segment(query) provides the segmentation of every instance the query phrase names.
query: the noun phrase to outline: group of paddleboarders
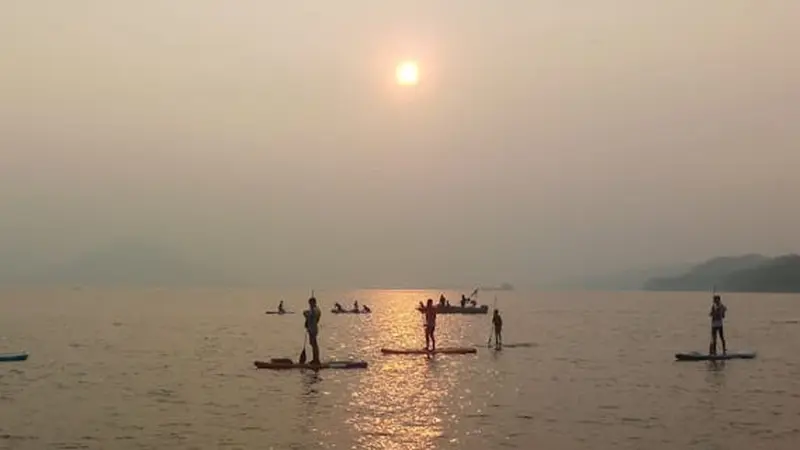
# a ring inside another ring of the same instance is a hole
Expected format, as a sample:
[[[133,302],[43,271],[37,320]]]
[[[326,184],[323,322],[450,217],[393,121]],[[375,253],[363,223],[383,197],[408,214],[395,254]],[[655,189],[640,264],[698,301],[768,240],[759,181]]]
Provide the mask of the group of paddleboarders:
[[[711,341],[709,349],[709,355],[717,355],[717,336],[721,342],[723,355],[727,354],[727,348],[724,333],[724,324],[727,308],[722,302],[720,294],[714,294],[711,309],[709,313],[711,320]],[[308,301],[309,308],[303,312],[305,321],[304,325],[312,352],[312,359],[308,365],[320,365],[320,355],[318,341],[319,322],[321,317],[321,311],[317,305],[317,299],[312,295]],[[420,304],[424,315],[425,351],[436,351],[436,340],[435,336],[437,312],[433,299],[429,298],[425,305]],[[502,346],[502,334],[503,322],[499,309],[494,309],[492,320],[493,333],[495,341],[495,348],[499,350]],[[300,359],[301,364],[305,364],[305,344]],[[354,310],[358,312],[358,302],[354,301]],[[278,310],[283,312],[283,300],[279,305]],[[341,306],[337,303],[337,307],[341,310]]]
[[[338,312],[342,312],[363,313],[370,313],[371,309],[367,306],[363,304],[363,309],[359,309],[359,304],[357,300],[354,300],[353,308],[349,311],[345,310],[341,304],[337,302],[334,305],[334,309]]]

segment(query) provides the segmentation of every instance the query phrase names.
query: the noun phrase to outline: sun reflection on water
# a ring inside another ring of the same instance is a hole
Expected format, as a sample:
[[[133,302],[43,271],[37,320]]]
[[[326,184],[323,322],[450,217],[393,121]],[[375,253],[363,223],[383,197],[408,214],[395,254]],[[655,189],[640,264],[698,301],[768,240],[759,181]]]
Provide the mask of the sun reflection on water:
[[[351,395],[350,408],[352,415],[347,421],[353,429],[359,448],[378,449],[426,449],[433,448],[437,439],[448,439],[445,432],[447,423],[457,421],[456,415],[451,412],[447,399],[455,394],[460,365],[453,362],[471,356],[449,356],[403,355],[399,356],[381,356],[363,375],[355,392]],[[372,336],[371,351],[377,354],[380,347],[407,348],[424,348],[424,332],[421,314],[413,308],[426,293],[401,291],[385,291],[378,294],[388,300],[382,304],[391,311],[381,315],[382,319],[365,324],[364,335]],[[463,332],[457,322],[441,318],[437,328],[437,338],[446,344],[463,345]]]

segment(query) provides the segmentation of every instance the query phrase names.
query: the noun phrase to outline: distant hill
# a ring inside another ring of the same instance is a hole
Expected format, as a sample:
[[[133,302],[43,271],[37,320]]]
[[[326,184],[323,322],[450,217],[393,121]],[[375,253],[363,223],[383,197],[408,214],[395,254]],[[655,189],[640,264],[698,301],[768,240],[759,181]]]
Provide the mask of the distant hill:
[[[590,290],[623,291],[641,290],[644,283],[654,276],[667,276],[678,275],[683,273],[691,268],[693,264],[685,263],[656,267],[650,267],[634,269],[601,275],[589,276],[581,278],[576,278],[547,284],[539,287],[550,289],[581,289]]]
[[[685,273],[678,276],[662,277],[654,277],[647,281],[643,287],[647,290],[672,290],[689,291],[708,290],[716,286],[717,289],[732,292],[800,292],[800,255],[790,254],[772,258],[757,254],[748,254],[740,256],[715,258],[695,266]]]
[[[177,251],[148,242],[128,241],[113,244],[107,247],[92,251],[66,262],[31,268],[22,273],[6,274],[6,282],[25,285],[98,286],[201,286],[234,284],[235,280],[201,264],[189,262],[183,259]]]

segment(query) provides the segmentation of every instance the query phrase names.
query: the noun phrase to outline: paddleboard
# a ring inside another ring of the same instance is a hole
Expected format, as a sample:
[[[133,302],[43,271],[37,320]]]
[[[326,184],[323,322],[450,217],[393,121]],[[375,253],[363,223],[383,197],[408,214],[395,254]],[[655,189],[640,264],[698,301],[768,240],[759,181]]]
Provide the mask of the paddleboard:
[[[477,353],[477,348],[448,348],[444,347],[442,348],[438,348],[434,351],[424,349],[394,349],[382,348],[381,352],[385,354],[472,354]]]
[[[23,361],[27,360],[29,355],[27,352],[18,352],[14,353],[0,353],[0,362],[4,362]]]
[[[726,354],[721,354],[711,355],[706,353],[694,352],[690,352],[686,353],[676,353],[675,356],[676,360],[681,361],[714,361],[719,360],[742,359],[751,359],[755,358],[756,354],[755,352],[729,352]]]
[[[510,344],[503,344],[502,343],[501,348],[527,348],[532,347],[536,344],[530,343],[512,343]],[[492,343],[487,347],[495,347],[494,343]]]
[[[477,307],[467,306],[463,307],[456,305],[447,306],[435,305],[434,308],[437,314],[487,314],[490,308],[486,305],[476,306]],[[423,314],[428,307],[421,307],[417,306],[417,310]]]
[[[276,311],[266,311],[265,314],[272,315],[278,315],[291,314],[295,314],[295,312],[289,311],[282,312]]]
[[[254,361],[255,367],[259,369],[271,369],[275,370],[290,369],[309,369],[313,370],[330,369],[362,369],[367,368],[368,364],[366,361],[328,361],[318,365],[280,362]]]

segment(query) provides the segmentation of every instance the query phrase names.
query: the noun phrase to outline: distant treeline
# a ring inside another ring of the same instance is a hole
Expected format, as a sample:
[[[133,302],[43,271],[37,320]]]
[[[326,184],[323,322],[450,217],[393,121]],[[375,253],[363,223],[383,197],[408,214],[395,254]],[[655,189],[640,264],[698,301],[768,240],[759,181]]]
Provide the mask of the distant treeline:
[[[776,293],[800,292],[800,255],[794,254],[788,254],[772,258],[757,254],[749,254],[735,257],[718,257],[697,265],[681,275],[670,277],[657,277],[649,279],[644,285],[644,289],[662,291],[669,290],[692,291],[709,290],[716,286],[716,290],[731,292],[771,292]]]

